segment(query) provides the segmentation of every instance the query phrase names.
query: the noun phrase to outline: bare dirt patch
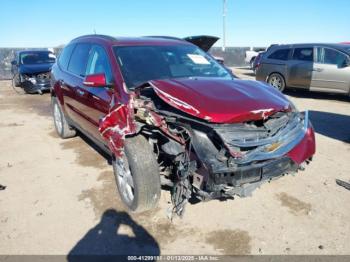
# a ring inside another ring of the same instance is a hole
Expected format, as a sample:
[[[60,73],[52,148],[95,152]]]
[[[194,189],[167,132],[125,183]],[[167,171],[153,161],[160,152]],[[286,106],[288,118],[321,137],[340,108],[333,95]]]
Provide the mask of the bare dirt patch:
[[[107,160],[93,149],[92,147],[87,144],[79,137],[75,137],[75,138],[70,139],[60,143],[60,144],[64,150],[73,150],[76,154],[76,158],[75,162],[79,165],[87,167],[93,167],[97,169],[102,169],[107,167]]]
[[[282,205],[288,208],[290,212],[296,215],[307,215],[310,213],[312,205],[308,203],[306,203],[298,199],[283,192],[276,195],[276,196],[280,201]]]
[[[13,127],[24,126],[24,124],[20,123],[22,124],[16,123],[10,123],[8,124],[0,123],[0,127]]]
[[[98,181],[102,182],[102,185],[99,186],[97,185],[92,188],[83,191],[78,197],[79,201],[85,200],[89,200],[90,204],[94,211],[97,219],[102,215],[105,210],[110,209],[114,209],[120,211],[125,211],[125,209],[121,202],[117,193],[113,173],[112,171],[104,171],[99,174]]]
[[[224,230],[218,230],[210,232],[206,237],[206,242],[214,247],[217,251],[221,251],[224,255],[243,255],[250,254],[251,249],[250,244],[251,239],[247,231],[237,230],[232,230],[226,229]]]
[[[3,87],[1,92],[2,96],[0,98],[0,110],[4,110],[9,109],[15,112],[22,113],[34,113],[40,116],[51,117],[51,104],[50,100],[51,98],[50,93],[44,93],[43,95],[33,94],[18,94],[12,89],[11,84],[8,84]]]

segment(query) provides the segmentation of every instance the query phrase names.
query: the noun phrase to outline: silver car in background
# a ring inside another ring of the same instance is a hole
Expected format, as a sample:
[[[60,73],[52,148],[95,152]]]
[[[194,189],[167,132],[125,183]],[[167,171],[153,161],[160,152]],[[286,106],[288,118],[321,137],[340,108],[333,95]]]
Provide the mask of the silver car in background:
[[[342,44],[295,44],[291,45],[277,45],[273,46],[266,51],[261,58],[259,64],[256,69],[256,80],[265,81],[281,91],[288,87],[306,89],[312,91],[318,91],[345,94],[350,95],[350,45]]]

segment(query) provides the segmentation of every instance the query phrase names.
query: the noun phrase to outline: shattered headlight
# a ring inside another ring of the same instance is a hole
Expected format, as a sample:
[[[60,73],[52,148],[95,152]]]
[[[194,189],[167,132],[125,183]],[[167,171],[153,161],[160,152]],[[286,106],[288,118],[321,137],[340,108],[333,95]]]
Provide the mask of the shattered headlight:
[[[27,81],[31,82],[32,84],[36,84],[37,82],[36,78],[34,76],[24,75],[23,76],[24,80]]]

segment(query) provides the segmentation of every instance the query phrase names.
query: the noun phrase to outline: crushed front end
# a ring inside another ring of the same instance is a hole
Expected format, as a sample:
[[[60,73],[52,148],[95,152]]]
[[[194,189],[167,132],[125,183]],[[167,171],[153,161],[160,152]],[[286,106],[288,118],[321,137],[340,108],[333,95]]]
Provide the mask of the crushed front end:
[[[218,198],[232,198],[235,194],[242,197],[250,195],[252,191],[264,182],[274,179],[283,175],[293,173],[303,168],[305,163],[309,162],[315,152],[315,143],[314,132],[308,118],[308,112],[300,113],[292,108],[275,112],[268,116],[261,114],[261,119],[236,123],[211,123],[203,119],[196,118],[168,104],[156,94],[156,89],[149,86],[138,91],[133,100],[134,115],[138,133],[144,135],[152,145],[158,160],[162,184],[171,188],[172,200],[174,207],[173,212],[181,215],[188,200],[193,196],[201,200],[208,200]],[[177,104],[191,110],[188,105],[176,100]]]
[[[242,197],[250,195],[252,191],[262,183],[286,174],[293,173],[303,167],[304,163],[308,163],[315,152],[315,142],[314,133],[308,118],[308,112],[302,113],[288,111],[290,112],[278,112],[265,119],[245,123],[222,125],[213,125],[211,131],[204,132],[197,130],[193,130],[193,146],[204,165],[209,175],[203,183],[195,184],[195,191],[203,198],[217,198],[238,195]]]
[[[26,73],[20,74],[20,84],[26,93],[42,93],[42,92],[50,89],[51,81],[51,75],[49,71],[48,72],[28,73]]]

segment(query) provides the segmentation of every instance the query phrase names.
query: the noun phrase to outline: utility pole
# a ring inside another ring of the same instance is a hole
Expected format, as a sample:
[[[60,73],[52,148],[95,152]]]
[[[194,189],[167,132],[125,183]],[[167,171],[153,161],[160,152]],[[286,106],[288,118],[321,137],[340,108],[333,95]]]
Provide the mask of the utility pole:
[[[226,0],[223,0],[223,15],[222,13],[223,19],[223,38],[222,51],[225,52],[226,46],[226,14],[227,10],[226,5]]]

